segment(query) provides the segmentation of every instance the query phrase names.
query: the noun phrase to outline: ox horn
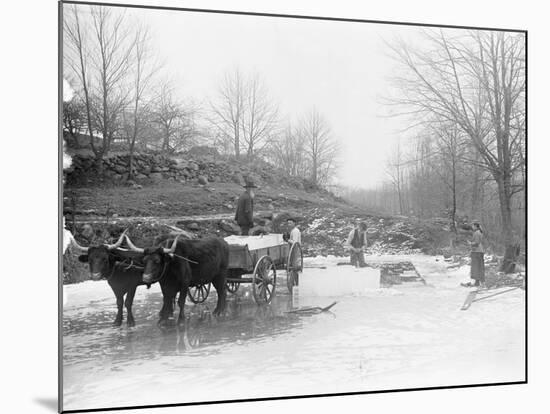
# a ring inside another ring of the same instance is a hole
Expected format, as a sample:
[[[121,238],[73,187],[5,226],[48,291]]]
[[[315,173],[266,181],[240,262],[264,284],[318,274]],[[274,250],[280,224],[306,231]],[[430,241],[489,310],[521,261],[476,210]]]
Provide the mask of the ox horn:
[[[128,230],[127,228],[120,236],[116,243],[114,244],[105,244],[106,247],[110,250],[117,248],[122,244],[124,237],[125,237]]]
[[[139,248],[134,245],[131,241],[129,237],[125,234],[124,234],[127,243],[131,250],[140,253],[144,253],[144,249],[143,248]]]
[[[178,239],[180,236],[181,235],[177,235],[174,240],[170,248],[163,248],[163,252],[166,254],[173,254],[175,251],[177,245]]]
[[[78,244],[74,237],[71,233],[70,240],[70,241],[73,246],[79,250],[83,252],[88,252],[89,247],[84,247]]]

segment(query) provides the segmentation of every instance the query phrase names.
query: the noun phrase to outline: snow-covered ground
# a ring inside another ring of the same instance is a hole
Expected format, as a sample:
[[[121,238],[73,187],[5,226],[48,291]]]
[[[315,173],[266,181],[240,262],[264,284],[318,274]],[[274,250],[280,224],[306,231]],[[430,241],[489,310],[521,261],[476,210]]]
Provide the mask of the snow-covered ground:
[[[279,278],[277,296],[271,306],[257,307],[247,287],[242,287],[236,296],[229,295],[227,316],[217,319],[210,316],[216,296],[213,290],[206,304],[186,307],[186,313],[191,316],[185,327],[159,329],[155,324],[161,304],[160,288],[155,284],[150,290],[139,288],[134,302],[135,328],[112,328],[110,324],[115,315],[115,300],[106,282],[86,282],[65,287],[64,324],[64,408],[68,410],[114,406],[159,404],[279,396],[518,381],[524,380],[525,344],[525,306],[524,291],[520,289],[475,303],[466,311],[459,310],[469,290],[458,286],[461,281],[467,280],[468,268],[447,270],[441,257],[415,256],[379,256],[368,258],[373,261],[411,261],[429,285],[413,283],[367,291],[343,297],[299,298],[299,305],[327,305],[335,300],[339,301],[330,313],[309,316],[285,313],[295,305],[286,290],[284,278]],[[306,259],[306,266],[325,266],[326,269],[306,268],[307,273],[332,272],[336,281],[342,268],[335,266],[342,258]]]

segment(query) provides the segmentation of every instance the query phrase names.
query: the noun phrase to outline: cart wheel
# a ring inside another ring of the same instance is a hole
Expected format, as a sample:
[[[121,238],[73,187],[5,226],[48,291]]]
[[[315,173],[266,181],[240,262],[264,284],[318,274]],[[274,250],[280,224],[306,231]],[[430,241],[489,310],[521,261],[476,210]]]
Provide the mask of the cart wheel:
[[[240,286],[240,283],[238,282],[228,282],[226,283],[227,291],[234,294],[235,293],[236,293]]]
[[[188,289],[188,296],[191,301],[196,304],[203,303],[207,298],[209,294],[211,285],[210,283],[206,284],[201,284],[194,286],[190,286]]]
[[[270,303],[275,294],[276,282],[276,270],[272,260],[268,255],[260,257],[257,263],[254,270],[252,283],[253,291],[253,295],[257,304],[266,303]]]
[[[302,250],[301,246],[299,242],[294,242],[290,248],[287,260],[287,288],[291,294],[293,286],[297,286],[299,277],[297,276],[302,272],[303,266],[303,257]]]

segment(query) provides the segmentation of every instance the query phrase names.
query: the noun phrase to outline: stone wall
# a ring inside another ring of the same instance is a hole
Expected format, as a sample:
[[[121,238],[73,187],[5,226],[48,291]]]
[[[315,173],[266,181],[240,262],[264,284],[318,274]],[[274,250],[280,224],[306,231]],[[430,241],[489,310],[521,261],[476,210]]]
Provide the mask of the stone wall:
[[[148,154],[136,153],[134,157],[134,181],[167,179],[182,182],[197,181],[201,184],[207,184],[211,182],[233,182],[242,185],[245,177],[252,177],[258,184],[269,183],[285,184],[292,187],[308,191],[324,191],[307,180],[295,177],[289,177],[281,170],[271,164],[261,160],[247,161],[239,161],[210,155],[169,157],[161,154]],[[129,154],[114,154],[104,158],[102,162],[103,174],[99,175],[94,155],[83,155],[79,154],[72,157],[72,166],[67,172],[67,185],[74,185],[86,184],[100,179],[116,182],[122,182],[128,177]]]
[[[73,156],[72,163],[72,167],[67,176],[68,183],[76,183],[91,179],[99,178],[108,179],[115,181],[121,181],[127,178],[128,172],[129,158],[129,154],[121,154],[117,155],[113,155],[103,158],[102,163],[103,174],[100,178],[95,158],[90,155],[79,155]],[[195,163],[191,163],[180,164],[175,160],[161,155],[149,154],[135,154],[134,159],[134,177],[136,180],[147,179],[157,179],[168,178],[184,180],[198,176],[199,166]]]

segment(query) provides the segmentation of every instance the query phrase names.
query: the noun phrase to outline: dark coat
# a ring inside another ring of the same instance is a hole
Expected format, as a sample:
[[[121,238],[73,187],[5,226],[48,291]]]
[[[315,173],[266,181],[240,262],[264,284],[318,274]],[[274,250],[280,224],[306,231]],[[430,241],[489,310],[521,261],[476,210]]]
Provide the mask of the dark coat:
[[[235,219],[240,226],[254,227],[253,218],[253,200],[251,196],[245,191],[239,198],[237,205],[237,211],[236,209]]]

